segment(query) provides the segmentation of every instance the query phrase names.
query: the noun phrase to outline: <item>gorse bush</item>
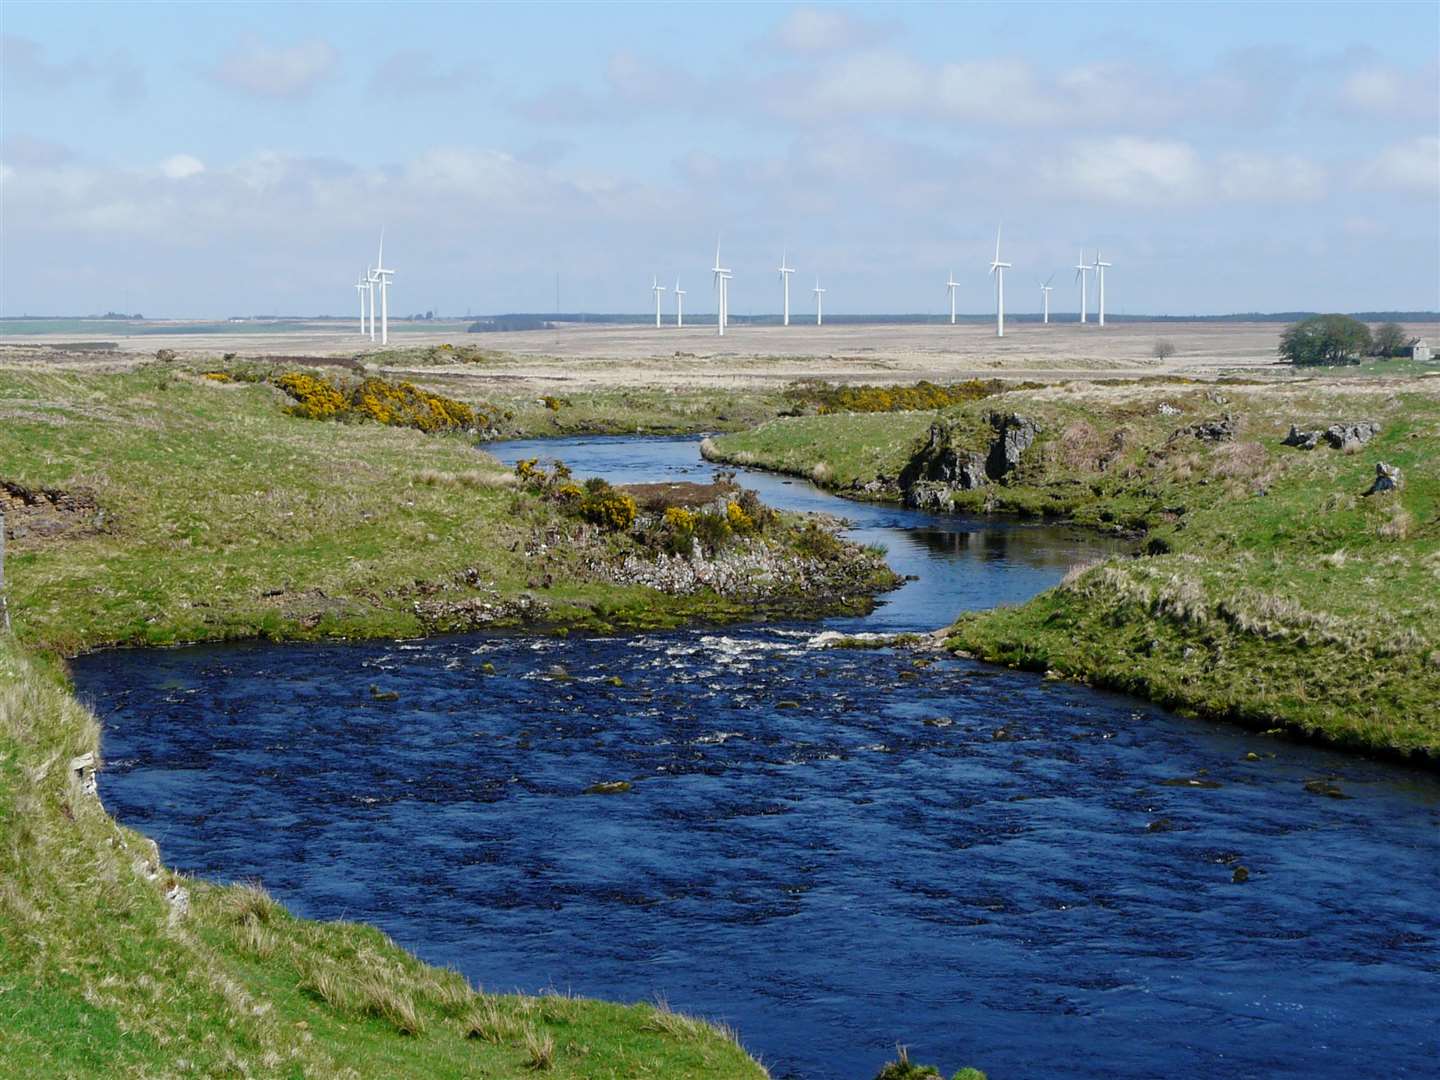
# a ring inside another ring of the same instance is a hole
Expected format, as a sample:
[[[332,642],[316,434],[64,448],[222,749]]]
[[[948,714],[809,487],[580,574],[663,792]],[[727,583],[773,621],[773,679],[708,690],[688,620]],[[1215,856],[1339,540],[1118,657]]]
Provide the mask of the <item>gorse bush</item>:
[[[984,380],[975,379],[948,385],[939,385],[924,381],[911,385],[887,385],[835,386],[820,382],[800,382],[786,390],[785,397],[796,404],[814,406],[819,413],[922,411],[935,410],[976,400],[1019,387],[1015,384],[996,379]],[[1025,388],[1032,388],[1040,384],[1020,384]]]
[[[586,520],[608,531],[618,532],[628,530],[634,522],[637,514],[637,505],[634,498],[607,486],[606,489],[587,493],[582,497],[579,506],[581,516]]]
[[[287,410],[290,414],[310,419],[368,419],[390,426],[413,428],[426,432],[468,430],[489,422],[469,405],[422,389],[409,382],[392,383],[377,377],[366,378],[348,393],[325,378],[302,372],[290,372],[276,378],[273,383],[296,401]]]

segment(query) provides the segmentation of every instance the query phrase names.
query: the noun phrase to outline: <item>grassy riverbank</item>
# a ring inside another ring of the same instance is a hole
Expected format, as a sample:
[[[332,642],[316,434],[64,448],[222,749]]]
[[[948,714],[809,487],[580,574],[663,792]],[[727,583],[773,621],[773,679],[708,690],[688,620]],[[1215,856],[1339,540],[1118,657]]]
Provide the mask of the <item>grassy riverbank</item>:
[[[221,382],[157,366],[118,374],[0,373],[0,479],[25,490],[33,505],[9,489],[11,540],[5,569],[16,632],[0,641],[0,1076],[197,1074],[357,1076],[761,1077],[765,1073],[725,1032],[656,1007],[486,994],[416,960],[370,927],[294,919],[256,889],[210,885],[167,870],[150,841],[115,824],[70,764],[100,747],[99,724],[69,692],[57,656],[112,643],[153,644],[245,637],[400,636],[471,624],[606,628],[754,615],[755,600],[611,584],[603,572],[619,558],[644,558],[642,541],[592,527],[460,439],[368,423],[340,424],[286,416],[284,396],[268,385]],[[785,558],[815,534],[782,521],[762,540]]]
[[[1298,732],[1357,749],[1440,758],[1440,403],[1440,379],[1374,380],[1343,378],[1268,385],[1133,384],[1101,387],[1082,384],[1013,392],[943,412],[809,417],[775,420],[750,433],[721,436],[708,448],[712,458],[782,469],[843,490],[873,482],[877,497],[900,498],[899,478],[938,418],[957,451],[983,454],[995,435],[990,412],[1019,413],[1042,428],[1015,471],[1000,481],[944,495],[953,509],[1053,517],[1142,534],[1145,554],[1074,571],[1061,586],[1024,605],[964,616],[950,631],[951,646],[1003,663],[1058,673],[1146,696],[1183,710]],[[1304,449],[1281,445],[1292,423],[1311,430],[1360,419],[1379,422],[1380,433],[1360,447]],[[1366,496],[1380,461],[1401,467],[1402,490]],[[1216,437],[1195,427],[1213,421],[1225,429]]]

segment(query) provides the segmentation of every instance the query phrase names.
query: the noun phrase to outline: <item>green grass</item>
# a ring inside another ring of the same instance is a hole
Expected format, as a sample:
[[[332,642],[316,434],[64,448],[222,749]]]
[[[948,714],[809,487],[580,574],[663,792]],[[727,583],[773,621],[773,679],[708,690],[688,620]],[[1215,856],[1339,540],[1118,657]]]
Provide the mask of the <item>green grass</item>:
[[[1440,380],[1342,378],[1257,386],[1152,383],[1020,390],[940,413],[776,419],[752,432],[715,438],[710,456],[806,475],[838,488],[900,474],[938,417],[961,449],[984,451],[993,435],[985,415],[994,408],[1037,419],[1043,431],[1008,481],[952,495],[955,510],[1047,516],[1140,535],[1146,555],[1111,560],[1022,606],[966,615],[951,629],[951,644],[986,659],[1061,674],[1146,696],[1191,712],[1303,733],[1354,749],[1440,759],[1440,428]],[[1362,418],[1379,421],[1383,432],[1355,453],[1281,446],[1291,423],[1310,429]],[[1235,440],[1210,444],[1176,430],[1229,412],[1240,425]],[[1406,480],[1402,492],[1365,498],[1379,460],[1402,467]]]

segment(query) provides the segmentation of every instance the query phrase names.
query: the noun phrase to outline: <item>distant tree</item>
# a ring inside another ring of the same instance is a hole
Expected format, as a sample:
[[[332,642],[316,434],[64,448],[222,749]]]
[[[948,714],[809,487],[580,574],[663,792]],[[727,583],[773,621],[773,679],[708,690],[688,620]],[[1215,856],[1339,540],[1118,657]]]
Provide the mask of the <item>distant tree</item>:
[[[1152,354],[1155,358],[1163,361],[1176,353],[1176,346],[1170,341],[1166,339],[1157,339],[1152,349]]]
[[[427,310],[424,316],[425,320],[433,320],[435,317],[433,310]]]
[[[1328,314],[1311,317],[1291,325],[1282,333],[1278,350],[1281,358],[1297,365],[1339,365],[1357,363],[1371,348],[1371,335],[1367,325],[1350,317],[1338,314]]]
[[[1399,323],[1387,322],[1377,326],[1373,332],[1370,354],[1379,357],[1397,357],[1406,355],[1415,341]]]

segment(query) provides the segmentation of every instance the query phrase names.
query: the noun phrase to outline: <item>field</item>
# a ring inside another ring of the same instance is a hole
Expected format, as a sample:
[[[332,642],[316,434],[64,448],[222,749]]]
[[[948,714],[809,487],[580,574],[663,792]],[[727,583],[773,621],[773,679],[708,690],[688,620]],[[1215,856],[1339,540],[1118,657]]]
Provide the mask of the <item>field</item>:
[[[396,326],[389,350],[373,347],[346,324],[314,324],[302,330],[273,332],[249,324],[241,331],[187,333],[175,326],[162,337],[116,338],[120,355],[52,353],[47,346],[106,337],[94,333],[0,334],[0,364],[122,365],[149,358],[162,346],[203,361],[218,361],[224,354],[354,356],[389,368],[460,377],[475,387],[472,395],[565,393],[642,388],[775,390],[797,379],[813,378],[836,382],[949,382],[974,377],[1083,378],[1180,374],[1206,378],[1230,370],[1264,377],[1289,371],[1276,365],[1275,349],[1282,327],[1280,323],[1178,322],[1094,325],[1015,323],[997,340],[990,325],[812,326],[734,326],[720,339],[711,327],[564,325],[555,330],[467,335],[462,324]],[[476,363],[447,363],[437,347],[447,344],[486,351],[486,359]],[[1176,346],[1176,354],[1161,362],[1152,355],[1156,340],[1162,338]],[[1440,324],[1415,324],[1409,330],[1434,342],[1440,338]]]

